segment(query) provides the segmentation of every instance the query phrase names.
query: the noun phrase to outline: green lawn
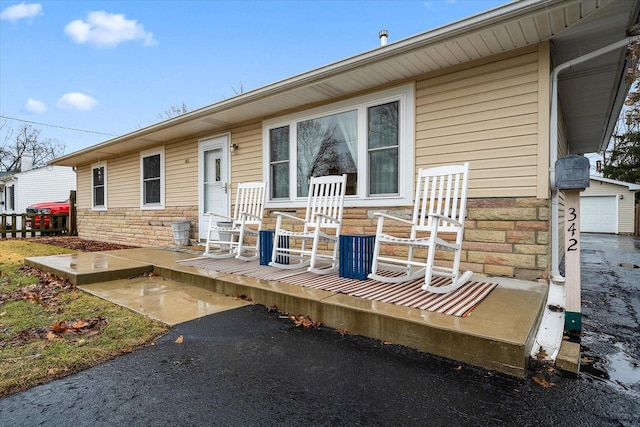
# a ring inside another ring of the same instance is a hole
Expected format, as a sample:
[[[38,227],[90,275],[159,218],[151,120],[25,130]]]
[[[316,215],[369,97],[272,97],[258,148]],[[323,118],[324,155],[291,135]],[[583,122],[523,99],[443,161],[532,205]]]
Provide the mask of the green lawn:
[[[23,265],[24,257],[73,253],[77,251],[49,245],[34,243],[26,239],[0,240],[0,397],[85,369],[120,355],[154,343],[155,339],[168,331],[168,326],[119,306],[78,290],[67,281]]]

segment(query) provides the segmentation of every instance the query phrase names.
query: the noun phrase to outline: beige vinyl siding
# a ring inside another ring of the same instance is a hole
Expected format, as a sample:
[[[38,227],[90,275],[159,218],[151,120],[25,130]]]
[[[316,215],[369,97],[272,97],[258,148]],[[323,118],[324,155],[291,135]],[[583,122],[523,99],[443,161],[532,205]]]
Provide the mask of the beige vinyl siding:
[[[593,195],[616,195],[618,198],[618,233],[634,233],[634,217],[635,213],[634,200],[634,192],[629,190],[628,187],[600,181],[594,180],[590,180],[590,186],[580,195],[587,197]],[[622,195],[624,199],[619,199],[620,195]]]
[[[538,126],[538,157],[537,174],[538,178],[537,198],[549,198],[550,194],[550,189],[548,184],[550,155],[550,108],[544,108],[544,106],[550,106],[551,100],[551,95],[548,89],[551,84],[551,80],[550,76],[551,70],[550,43],[541,43],[538,46],[538,114],[537,122]]]
[[[107,203],[108,209],[115,208],[124,208],[126,207],[139,208],[140,204],[140,153],[131,153],[120,157],[108,160],[107,181]]]
[[[238,144],[238,150],[231,154],[231,179],[232,183],[259,181],[263,181],[262,156],[262,123],[258,122],[249,125],[234,129],[231,133],[231,144]]]
[[[470,197],[494,197],[498,194],[503,197],[539,197],[540,161],[548,162],[548,156],[539,160],[542,142],[548,152],[548,136],[540,135],[538,126],[539,112],[539,56],[536,49],[530,48],[512,56],[500,55],[492,61],[484,62],[418,81],[416,88],[416,168],[471,161]]]
[[[174,207],[198,205],[198,145],[197,140],[191,139],[165,146],[165,207]]]
[[[76,172],[77,176],[76,201],[78,209],[92,209],[92,200],[91,187],[92,183],[91,166],[89,165],[85,165],[77,168]]]

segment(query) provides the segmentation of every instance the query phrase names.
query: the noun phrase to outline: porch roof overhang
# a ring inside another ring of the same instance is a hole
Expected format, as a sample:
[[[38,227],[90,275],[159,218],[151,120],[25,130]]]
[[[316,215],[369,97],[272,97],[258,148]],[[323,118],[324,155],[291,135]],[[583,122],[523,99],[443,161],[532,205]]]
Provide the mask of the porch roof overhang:
[[[552,42],[555,64],[561,64],[625,38],[638,29],[640,6],[636,0],[525,0],[511,3],[472,17],[413,36],[239,95],[55,159],[50,164],[65,166],[76,166],[104,160],[127,153],[187,138],[197,138],[219,133],[241,124],[276,116],[292,110],[317,105],[377,88],[406,82],[417,76],[474,60],[547,41]],[[626,50],[622,48],[571,68],[560,75],[558,83],[560,101],[572,154],[594,152],[606,147],[613,131],[629,88],[624,79],[625,68],[635,65],[626,60]]]

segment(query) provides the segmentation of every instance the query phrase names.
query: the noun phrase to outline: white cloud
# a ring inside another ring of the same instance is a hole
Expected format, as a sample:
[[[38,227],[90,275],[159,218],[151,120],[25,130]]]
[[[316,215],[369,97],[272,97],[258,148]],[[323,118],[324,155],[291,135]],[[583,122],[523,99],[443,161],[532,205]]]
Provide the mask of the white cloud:
[[[125,16],[121,14],[111,14],[104,11],[96,11],[88,13],[86,20],[75,20],[71,22],[65,27],[65,31],[76,43],[83,44],[90,44],[100,47],[114,47],[123,42],[137,40],[141,40],[144,47],[157,44],[152,33],[145,31],[143,26],[135,20],[127,20]]]
[[[80,93],[76,92],[72,92],[64,95],[58,100],[57,105],[60,108],[86,111],[91,109],[98,104],[97,100],[87,95]]]
[[[15,5],[10,6],[4,9],[0,14],[0,20],[8,20],[14,22],[20,19],[27,18],[31,18],[36,16],[40,14],[42,10],[42,6],[36,3],[32,4],[27,4],[23,3]]]
[[[29,98],[25,105],[26,110],[31,113],[35,113],[38,114],[43,113],[47,111],[47,107],[46,106],[43,102],[30,98]]]

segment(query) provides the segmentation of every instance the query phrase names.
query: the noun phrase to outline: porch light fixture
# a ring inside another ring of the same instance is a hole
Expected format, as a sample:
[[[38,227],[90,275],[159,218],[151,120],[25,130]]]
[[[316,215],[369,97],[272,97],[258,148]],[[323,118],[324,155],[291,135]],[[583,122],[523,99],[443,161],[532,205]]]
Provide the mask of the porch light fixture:
[[[619,197],[620,200],[623,200],[624,199],[624,195],[622,194],[620,194]]]
[[[238,145],[237,143],[234,143],[230,144],[230,151],[233,152],[237,151],[238,149]]]

